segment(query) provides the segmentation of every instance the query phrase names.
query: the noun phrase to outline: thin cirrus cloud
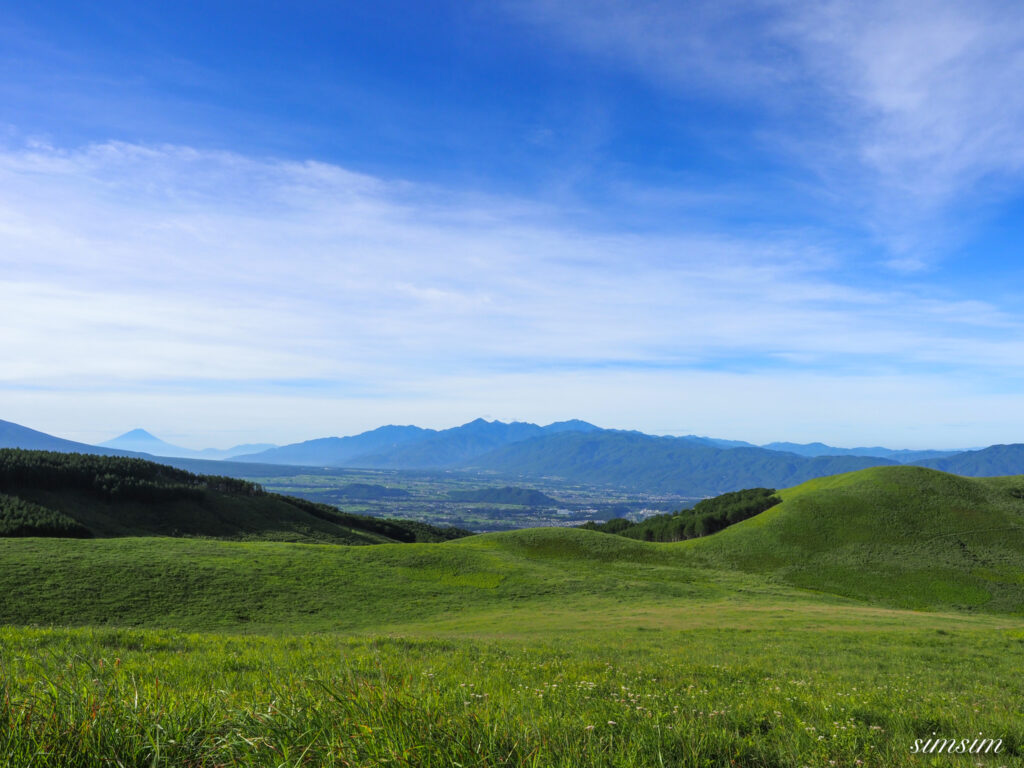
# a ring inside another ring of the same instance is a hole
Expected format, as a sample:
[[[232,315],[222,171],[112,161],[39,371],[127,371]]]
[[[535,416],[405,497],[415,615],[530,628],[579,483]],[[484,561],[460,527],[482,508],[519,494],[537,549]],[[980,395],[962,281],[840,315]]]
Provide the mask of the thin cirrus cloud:
[[[658,428],[669,392],[689,391],[705,397],[672,412],[706,421],[735,418],[713,393],[743,385],[756,412],[747,429],[783,437],[783,417],[823,381],[861,382],[900,379],[887,393],[930,392],[944,376],[943,402],[952,402],[947,381],[960,381],[966,398],[979,397],[992,371],[1003,381],[1024,378],[1020,318],[994,304],[909,284],[882,290],[839,280],[841,257],[798,236],[753,240],[712,233],[643,234],[574,229],[541,205],[371,177],[325,163],[284,161],[182,147],[109,143],[69,149],[37,144],[0,152],[0,302],[5,308],[0,388],[43,428],[61,413],[52,403],[71,394],[104,414],[157,412],[156,403],[188,399],[211,431],[230,432],[236,413],[224,404],[226,381],[259,414],[271,400],[291,415],[269,435],[256,429],[247,438],[298,439],[319,434],[323,412],[336,414],[330,433],[377,426],[367,419],[425,421],[441,427],[486,412],[488,396],[527,418],[583,416],[616,426]],[[788,405],[770,399],[785,391]]]
[[[924,266],[951,239],[957,239],[972,209],[1019,189],[1024,150],[1019,138],[1024,112],[1024,19],[1016,2],[989,1],[969,4],[944,1],[900,0],[889,3],[862,3],[840,0],[817,3],[795,3],[787,1],[665,3],[661,2],[514,0],[505,6],[532,26],[593,55],[623,62],[665,89],[731,103],[756,115],[758,141],[780,156],[795,160],[819,180],[819,192],[888,248],[890,266],[910,270]],[[945,223],[944,213],[959,211],[955,227]]]

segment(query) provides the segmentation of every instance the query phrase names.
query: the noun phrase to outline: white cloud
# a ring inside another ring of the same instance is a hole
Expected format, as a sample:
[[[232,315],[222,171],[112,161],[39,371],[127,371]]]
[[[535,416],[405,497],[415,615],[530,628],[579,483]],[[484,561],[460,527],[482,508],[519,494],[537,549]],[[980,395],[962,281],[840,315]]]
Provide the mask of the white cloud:
[[[926,265],[948,240],[960,237],[973,209],[1019,191],[1024,163],[1024,89],[1024,18],[1017,3],[994,0],[965,4],[950,0],[896,0],[882,4],[849,0],[803,3],[781,0],[676,3],[645,0],[585,2],[570,0],[528,0],[508,4],[517,14],[591,54],[622,60],[666,88],[740,103],[766,116],[758,136],[818,174],[837,207],[851,211],[891,250],[890,266],[911,271]],[[957,212],[955,227],[942,222],[952,206]]]
[[[446,425],[484,413],[545,419],[578,416],[613,425],[654,427],[681,416],[729,421],[738,413],[749,414],[748,430],[764,432],[809,399],[822,373],[875,391],[870,378],[902,377],[889,410],[897,412],[915,383],[924,391],[934,388],[935,370],[962,383],[971,398],[990,381],[1024,377],[1021,317],[972,297],[943,297],[923,286],[872,290],[837,279],[838,256],[797,238],[760,242],[704,233],[652,235],[583,231],[561,224],[554,213],[521,201],[469,197],[438,189],[359,175],[327,164],[284,162],[181,147],[109,144],[69,150],[38,146],[0,152],[0,383],[6,418],[63,433],[142,426],[227,435],[243,420],[253,424],[245,439],[296,439],[404,420]],[[715,393],[715,376],[747,389],[744,407],[731,409]],[[54,419],[74,408],[77,415],[62,427]]]

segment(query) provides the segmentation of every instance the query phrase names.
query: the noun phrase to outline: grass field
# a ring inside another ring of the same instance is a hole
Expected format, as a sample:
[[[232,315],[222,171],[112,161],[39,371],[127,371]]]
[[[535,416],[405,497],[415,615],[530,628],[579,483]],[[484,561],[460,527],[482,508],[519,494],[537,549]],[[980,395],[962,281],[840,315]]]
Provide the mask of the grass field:
[[[1024,615],[1022,549],[1015,539],[1021,478],[967,482],[925,470],[896,468],[818,481],[783,493],[783,504],[713,537],[675,544],[649,544],[591,531],[530,530],[430,544],[367,547],[158,539],[0,540],[0,752],[11,766],[766,766],[1024,765]],[[914,754],[916,739],[1001,739],[997,754]]]
[[[413,627],[384,636],[301,635],[268,637],[130,630],[2,629],[4,692],[0,708],[0,746],[10,765],[67,766],[217,766],[345,765],[488,766],[797,766],[1020,765],[1023,741],[1019,661],[1024,645],[1024,626],[1018,621],[938,615],[754,601],[635,612],[606,610],[598,626],[568,629],[570,615],[551,616],[532,628],[528,612],[470,619],[466,627]],[[911,755],[915,740],[934,733],[952,738],[986,736],[1003,740],[1000,753],[984,757]]]

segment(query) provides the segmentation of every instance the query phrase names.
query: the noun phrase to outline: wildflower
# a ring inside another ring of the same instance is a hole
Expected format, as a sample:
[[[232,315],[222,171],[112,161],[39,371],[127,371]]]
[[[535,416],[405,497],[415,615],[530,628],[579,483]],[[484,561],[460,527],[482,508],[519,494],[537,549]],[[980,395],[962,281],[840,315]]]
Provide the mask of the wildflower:
[[[616,721],[609,720],[608,722],[607,720],[607,724],[613,726],[617,724]]]
[[[589,725],[585,727],[585,730],[590,731],[591,731],[596,727],[593,725]]]

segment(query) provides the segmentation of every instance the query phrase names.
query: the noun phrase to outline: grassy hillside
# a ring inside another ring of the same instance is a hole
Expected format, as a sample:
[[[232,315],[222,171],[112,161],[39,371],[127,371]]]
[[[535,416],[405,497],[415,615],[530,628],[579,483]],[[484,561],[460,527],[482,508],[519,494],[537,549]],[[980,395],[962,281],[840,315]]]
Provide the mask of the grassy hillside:
[[[989,619],[752,602],[737,606],[713,602],[605,615],[583,627],[555,628],[541,614],[539,632],[528,614],[498,617],[470,631],[406,628],[380,637],[321,635],[269,637],[130,630],[64,630],[0,628],[0,751],[10,768],[178,768],[185,766],[248,768],[381,766],[599,768],[798,768],[802,766],[873,768],[1019,766],[1024,755],[1019,656],[1024,624]],[[999,738],[999,754],[914,755],[912,745],[932,735]]]
[[[784,502],[715,535],[690,542],[690,551],[705,564],[765,574],[782,583],[894,605],[918,608],[951,607],[1018,612],[1024,610],[1024,477],[967,479],[924,468],[906,466],[877,468],[814,480],[779,493]]]
[[[442,529],[412,521],[394,521],[344,513],[328,506],[263,491],[258,485],[230,478],[195,474],[144,460],[87,455],[0,449],[0,536],[184,536],[291,541],[318,541],[348,544],[373,544],[391,542],[442,541],[464,534],[454,529]]]
[[[970,480],[916,467],[890,467],[817,480],[778,493],[784,502],[717,534],[674,544],[650,543],[580,529],[534,529],[471,537],[447,543],[359,548],[155,539],[73,540],[15,539],[0,541],[0,622],[18,623],[103,624],[205,628],[235,626],[346,629],[426,620],[454,611],[465,613],[527,607],[543,612],[572,604],[614,605],[724,599],[742,589],[796,596],[793,587],[890,606],[1024,614],[1024,478]]]
[[[0,623],[141,626],[198,629],[225,628],[311,630],[349,630],[484,611],[531,608],[540,614],[564,604],[620,605],[642,600],[720,599],[728,595],[735,580],[752,589],[757,580],[748,576],[720,577],[686,565],[679,552],[613,536],[569,529],[537,529],[472,537],[443,544],[411,544],[356,547],[153,538],[91,539],[0,539]]]
[[[560,766],[730,768],[973,766],[1019,766],[1024,759],[1019,658],[1024,636],[1024,543],[1020,539],[1024,478],[971,480],[913,467],[894,466],[820,480],[779,492],[784,502],[712,536],[678,543],[651,543],[576,529],[531,529],[440,543],[360,547],[164,538],[70,539],[0,538],[0,751],[8,766],[42,768],[103,765],[146,766]],[[913,745],[933,736],[999,739],[998,754],[914,755]],[[892,607],[900,604],[944,609],[921,614]]]

